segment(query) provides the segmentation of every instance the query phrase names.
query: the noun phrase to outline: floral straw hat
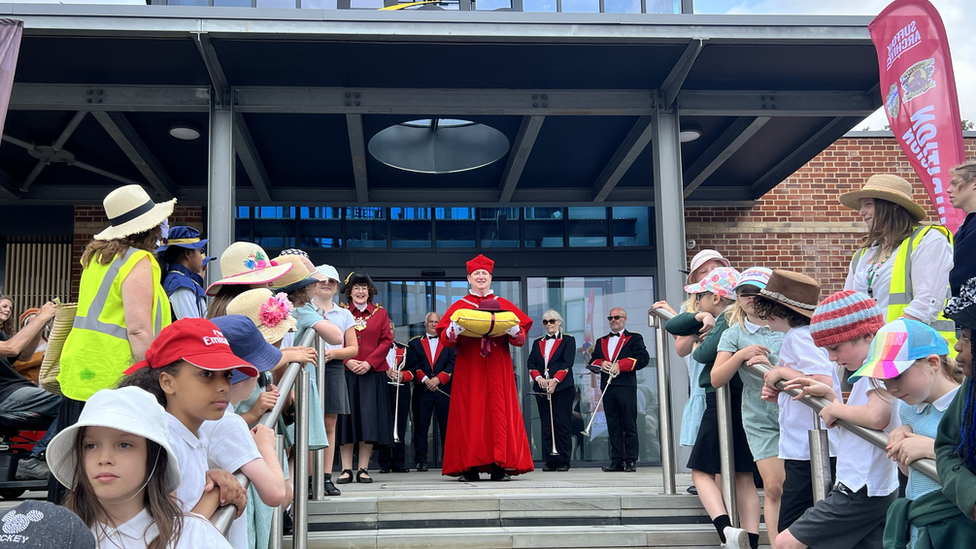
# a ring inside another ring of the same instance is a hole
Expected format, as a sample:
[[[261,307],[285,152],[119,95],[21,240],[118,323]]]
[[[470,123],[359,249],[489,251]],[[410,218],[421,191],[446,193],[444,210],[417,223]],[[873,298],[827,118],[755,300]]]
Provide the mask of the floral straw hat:
[[[287,332],[295,330],[298,321],[289,313],[293,310],[293,306],[284,293],[275,294],[268,288],[259,288],[246,291],[229,302],[227,306],[227,315],[246,315],[258,328],[268,343],[274,343],[281,340]]]
[[[207,290],[207,295],[215,296],[222,285],[242,285],[267,284],[281,277],[292,268],[291,264],[280,265],[269,258],[268,254],[259,245],[248,242],[234,242],[220,256],[221,279],[210,285]]]

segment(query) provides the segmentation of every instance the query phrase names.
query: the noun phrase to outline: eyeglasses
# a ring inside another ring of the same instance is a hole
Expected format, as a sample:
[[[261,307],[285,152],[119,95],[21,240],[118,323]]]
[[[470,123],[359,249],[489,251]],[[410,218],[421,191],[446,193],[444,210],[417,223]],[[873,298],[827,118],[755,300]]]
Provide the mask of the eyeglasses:
[[[713,292],[709,292],[705,291],[707,292],[703,292],[695,294],[695,298],[696,302],[700,302],[700,301],[705,295],[709,295]]]
[[[620,315],[613,315],[607,317],[608,321],[615,321],[626,318],[626,316]]]
[[[542,322],[545,325],[551,324],[555,324],[558,322],[557,319],[543,319]]]

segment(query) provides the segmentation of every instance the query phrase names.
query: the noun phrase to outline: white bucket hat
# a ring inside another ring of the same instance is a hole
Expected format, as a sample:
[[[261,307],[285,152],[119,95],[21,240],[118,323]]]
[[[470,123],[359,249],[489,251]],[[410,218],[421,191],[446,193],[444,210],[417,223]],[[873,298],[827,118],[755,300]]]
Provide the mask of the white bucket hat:
[[[51,471],[60,483],[72,489],[76,486],[75,474],[77,457],[74,452],[77,436],[82,428],[89,426],[106,427],[122,431],[148,439],[160,445],[168,458],[167,473],[163,486],[166,493],[174,493],[181,483],[179,464],[169,444],[169,429],[165,411],[153,395],[137,387],[123,387],[125,388],[100,390],[89,398],[77,423],[65,428],[52,439],[47,449],[47,462]]]
[[[143,232],[162,224],[164,220],[172,214],[176,203],[176,199],[160,203],[154,203],[144,189],[140,185],[134,184],[121,187],[110,192],[103,201],[103,207],[108,218],[110,226],[94,236],[94,240],[112,240]]]
[[[333,266],[327,264],[323,264],[316,267],[316,271],[323,277],[327,280],[334,280],[338,283],[341,280],[337,271]]]

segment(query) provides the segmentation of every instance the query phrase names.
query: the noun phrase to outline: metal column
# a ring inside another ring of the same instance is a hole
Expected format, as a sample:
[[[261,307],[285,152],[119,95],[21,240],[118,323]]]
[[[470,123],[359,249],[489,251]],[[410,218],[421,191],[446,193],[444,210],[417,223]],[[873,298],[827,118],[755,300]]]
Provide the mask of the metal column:
[[[235,159],[233,145],[233,111],[229,108],[217,108],[212,106],[210,113],[208,198],[207,211],[207,235],[209,239],[208,254],[218,256],[234,241],[235,179]],[[208,266],[208,283],[220,279],[219,264]]]
[[[658,93],[657,98],[658,109],[653,116],[653,134],[651,145],[653,154],[655,241],[657,260],[657,275],[654,282],[658,300],[666,300],[676,307],[684,301],[684,276],[678,271],[686,266],[682,162],[679,141],[679,125],[677,113],[661,111],[663,100]],[[672,376],[672,404],[671,433],[679,433],[681,412],[687,402],[688,386],[687,374],[679,373]],[[683,365],[685,361],[675,353],[672,346],[668,344],[666,352],[670,352],[670,364]],[[686,456],[676,455],[680,470],[685,470]],[[679,450],[673,443],[675,437],[672,437],[672,452]],[[678,372],[686,369],[682,366]],[[659,386],[659,391],[666,390]]]

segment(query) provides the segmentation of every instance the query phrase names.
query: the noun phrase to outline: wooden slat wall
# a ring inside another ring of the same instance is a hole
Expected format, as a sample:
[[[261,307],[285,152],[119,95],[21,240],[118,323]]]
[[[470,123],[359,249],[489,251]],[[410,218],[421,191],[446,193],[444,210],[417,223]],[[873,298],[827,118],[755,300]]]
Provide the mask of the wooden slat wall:
[[[26,309],[38,306],[57,297],[66,303],[69,299],[71,284],[71,243],[7,242],[6,247],[6,261],[4,293],[10,295],[14,302],[14,315],[18,315]]]

